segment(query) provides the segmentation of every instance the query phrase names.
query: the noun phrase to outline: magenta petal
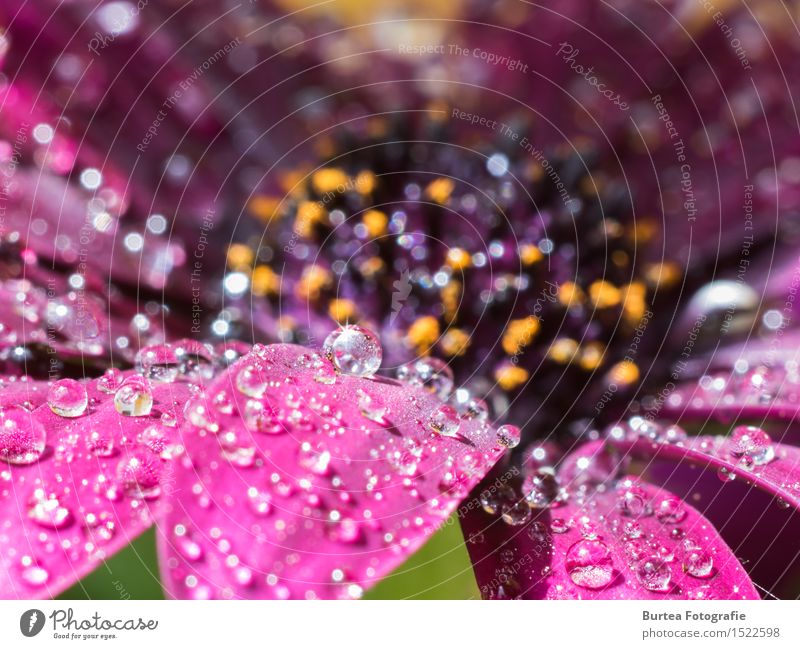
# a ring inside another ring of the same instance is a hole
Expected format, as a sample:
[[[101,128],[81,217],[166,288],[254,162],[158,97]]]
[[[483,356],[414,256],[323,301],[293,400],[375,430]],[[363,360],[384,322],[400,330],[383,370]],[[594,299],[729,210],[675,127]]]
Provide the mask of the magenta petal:
[[[800,573],[800,556],[796,551],[796,540],[800,534],[800,449],[794,446],[772,443],[769,450],[740,455],[742,445],[735,440],[745,431],[735,428],[730,437],[707,437],[691,438],[679,444],[654,444],[648,440],[612,440],[613,445],[631,456],[647,461],[645,472],[646,476],[682,496],[691,499],[717,527],[722,535],[739,556],[745,558],[750,576],[767,595],[782,598],[797,598]]]
[[[613,474],[615,463],[600,441],[583,447],[567,460],[559,474],[570,496],[562,505],[535,511],[523,524],[514,525],[478,509],[471,510],[463,522],[468,547],[482,594],[486,598],[578,599],[758,599],[758,594],[739,562],[711,524],[693,507],[664,490],[633,478],[624,478],[618,481],[597,482],[605,466]]]
[[[477,419],[458,419],[456,413],[430,393],[383,378],[366,379],[336,374],[328,359],[295,345],[259,346],[217,378],[202,400],[189,403],[183,437],[187,452],[175,469],[176,488],[158,538],[167,594],[177,598],[356,598],[422,544],[501,455],[491,428]],[[433,432],[431,419],[441,432]]]
[[[0,598],[38,598],[55,596],[101,563],[152,524],[153,516],[160,510],[171,483],[168,456],[180,450],[175,426],[182,418],[182,405],[190,394],[186,383],[157,385],[153,389],[153,406],[148,416],[122,416],[116,411],[112,394],[100,390],[100,379],[84,383],[88,398],[88,408],[77,416],[65,417],[53,412],[47,402],[47,384],[20,380],[6,383],[0,391],[1,422],[15,427],[11,435],[4,426],[0,440],[0,580]],[[21,407],[27,402],[32,411]]]

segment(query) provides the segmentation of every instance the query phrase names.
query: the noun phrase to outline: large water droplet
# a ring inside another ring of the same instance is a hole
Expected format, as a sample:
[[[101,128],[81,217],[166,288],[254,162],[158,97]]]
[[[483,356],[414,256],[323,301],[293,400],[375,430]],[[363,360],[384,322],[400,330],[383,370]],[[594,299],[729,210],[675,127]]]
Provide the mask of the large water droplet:
[[[124,380],[124,376],[121,370],[114,368],[109,368],[97,381],[97,387],[99,391],[108,394],[114,394]]]
[[[73,519],[71,511],[61,503],[57,495],[50,493],[49,495],[44,489],[36,489],[29,501],[29,505],[28,514],[29,518],[41,526],[54,529],[60,529],[67,526],[72,523]]]
[[[561,487],[553,469],[548,467],[545,467],[527,475],[523,483],[523,492],[525,495],[525,500],[530,508],[535,509],[542,509],[559,504],[566,499],[566,495],[564,491]]]
[[[517,426],[511,425],[502,425],[497,429],[496,438],[498,443],[502,446],[510,449],[515,447],[519,444],[521,437],[521,431]]]
[[[687,512],[681,500],[674,496],[667,496],[658,502],[655,513],[657,518],[664,523],[679,523],[686,518]]]
[[[161,492],[160,480],[162,467],[158,458],[147,451],[135,451],[125,458],[118,464],[116,474],[119,482],[125,493],[133,497],[150,499],[159,496]]]
[[[672,575],[670,565],[663,559],[656,556],[651,556],[642,559],[635,563],[633,567],[634,573],[641,585],[648,590],[655,592],[668,592],[671,587],[671,581]]]
[[[566,569],[572,581],[578,586],[591,589],[599,589],[608,585],[614,578],[615,573],[610,552],[606,544],[598,540],[589,540],[583,539],[575,543],[567,550],[565,562]]]
[[[399,367],[396,373],[396,378],[404,383],[421,387],[433,394],[443,401],[448,399],[452,392],[454,384],[453,372],[445,362],[435,357],[425,357]]]
[[[341,373],[361,377],[369,377],[374,375],[380,367],[382,359],[382,347],[376,335],[367,329],[356,325],[347,325],[337,329],[327,336],[323,346],[323,351]]]
[[[118,389],[114,396],[114,405],[118,413],[127,416],[147,416],[151,411],[153,403],[153,394],[148,380],[142,376],[135,375],[127,378]]]
[[[212,348],[208,345],[192,339],[183,339],[172,343],[178,365],[177,377],[182,380],[191,382],[207,380],[214,376],[215,366],[215,356]]]
[[[260,398],[265,394],[268,383],[264,370],[260,367],[254,364],[246,364],[238,370],[236,377],[236,387],[244,395],[255,398]]]
[[[384,423],[387,407],[376,398],[370,395],[363,390],[359,390],[359,408],[362,415],[368,419],[377,423]]]
[[[429,419],[429,425],[432,430],[437,433],[444,436],[453,437],[457,435],[460,427],[460,420],[457,412],[449,405],[443,404],[438,407],[431,415]]]
[[[44,452],[46,440],[46,432],[44,426],[36,419],[32,413],[20,408],[15,407],[0,411],[0,459],[10,464],[24,465],[36,462]]]
[[[141,348],[136,354],[135,363],[137,371],[147,379],[156,382],[172,382],[177,378],[179,370],[179,361],[173,347],[168,344],[157,344]]]
[[[88,399],[87,392],[84,385],[73,379],[62,379],[51,384],[48,390],[47,401],[48,405],[53,412],[59,416],[71,418],[80,416],[85,412],[88,404]]]
[[[87,449],[92,453],[98,457],[111,457],[117,453],[117,449],[113,433],[114,432],[104,427],[102,428],[90,431],[87,440]]]
[[[647,495],[643,490],[635,485],[625,484],[618,491],[617,508],[623,515],[636,518],[648,514]]]
[[[772,461],[776,455],[770,436],[763,430],[754,426],[738,426],[731,432],[730,453],[747,465],[764,465]]]
[[[686,573],[696,578],[705,579],[712,576],[714,567],[713,557],[696,542],[690,539],[685,539],[683,543],[684,554],[683,557],[683,568]]]

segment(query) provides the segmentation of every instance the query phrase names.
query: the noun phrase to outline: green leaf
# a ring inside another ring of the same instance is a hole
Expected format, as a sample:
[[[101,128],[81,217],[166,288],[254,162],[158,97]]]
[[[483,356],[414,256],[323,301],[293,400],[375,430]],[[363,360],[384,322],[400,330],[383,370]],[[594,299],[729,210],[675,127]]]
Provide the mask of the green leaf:
[[[364,599],[479,599],[480,595],[458,521],[456,516],[451,516],[440,530],[418,551],[365,595]]]

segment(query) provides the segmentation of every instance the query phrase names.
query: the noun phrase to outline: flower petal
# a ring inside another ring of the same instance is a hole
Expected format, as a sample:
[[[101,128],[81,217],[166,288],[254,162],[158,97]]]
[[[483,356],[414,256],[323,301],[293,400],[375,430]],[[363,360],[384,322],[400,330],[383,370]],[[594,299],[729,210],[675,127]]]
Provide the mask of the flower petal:
[[[89,402],[82,414],[67,417],[55,413],[47,402],[47,384],[28,381],[8,382],[0,391],[0,424],[0,598],[30,598],[52,597],[74,583],[152,524],[153,517],[161,508],[172,478],[165,457],[179,449],[175,426],[182,418],[181,406],[190,393],[186,383],[156,385],[152,390],[153,406],[148,416],[122,416],[116,410],[113,397],[108,391],[107,378],[83,382]],[[80,413],[81,394],[65,413]]]
[[[796,598],[798,594],[797,577],[800,573],[800,554],[794,550],[800,529],[800,449],[790,445],[770,443],[761,430],[751,427],[736,427],[729,437],[705,437],[689,438],[678,444],[659,443],[649,439],[612,437],[611,442],[617,449],[637,459],[647,461],[643,475],[697,505],[713,523],[737,554],[745,560],[751,578],[767,595],[782,598]]]
[[[167,593],[176,598],[356,598],[412,552],[450,515],[462,497],[477,483],[502,452],[490,427],[478,419],[461,419],[434,395],[384,378],[367,379],[335,374],[332,363],[307,349],[292,345],[259,346],[217,378],[203,398],[188,405],[183,439],[188,453],[175,469],[178,488],[172,495],[171,506],[160,529],[159,544]]]
[[[485,512],[497,508],[498,496],[483,492],[476,495],[485,509],[472,508],[462,522],[479,584],[484,598],[584,599],[758,599],[758,595],[741,565],[711,524],[695,508],[668,492],[634,478],[610,479],[619,466],[619,458],[609,454],[603,442],[592,442],[582,447],[564,462],[559,474],[570,493],[569,500],[557,506],[511,515],[514,500],[526,507],[526,500],[516,489],[504,497],[513,500],[498,506],[506,508],[502,517]],[[493,493],[503,495],[506,484]]]

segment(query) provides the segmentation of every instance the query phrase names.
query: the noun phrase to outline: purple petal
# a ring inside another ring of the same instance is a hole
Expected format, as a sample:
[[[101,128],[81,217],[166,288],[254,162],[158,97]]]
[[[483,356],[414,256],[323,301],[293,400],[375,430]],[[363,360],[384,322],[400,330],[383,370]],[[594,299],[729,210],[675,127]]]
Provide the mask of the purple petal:
[[[526,489],[527,499],[517,489],[505,495],[477,494],[483,507],[469,508],[463,523],[468,547],[484,598],[583,599],[759,599],[744,569],[708,520],[691,505],[664,490],[632,477],[611,481],[618,462],[599,441],[585,445],[565,461],[559,475],[570,495],[565,502],[554,501],[550,507],[519,514],[513,508],[526,507],[532,492]],[[503,516],[486,513],[499,507]],[[502,486],[494,494],[504,494]]]
[[[654,443],[651,439],[611,439],[614,446],[635,458],[646,460],[645,473],[647,478],[663,485],[700,508],[738,555],[745,560],[750,576],[766,595],[782,598],[796,598],[798,593],[797,577],[800,573],[800,555],[796,550],[796,540],[800,532],[800,449],[790,445],[770,443],[764,432],[750,427],[736,427],[729,437],[706,437],[690,438],[677,444]]]
[[[153,405],[148,416],[121,416],[115,408],[113,395],[100,389],[103,378],[82,383],[88,395],[88,407],[78,416],[60,416],[46,403],[47,384],[28,381],[8,381],[0,391],[2,430],[0,456],[0,598],[36,598],[53,597],[93,569],[151,525],[172,483],[167,457],[180,449],[175,426],[182,418],[182,405],[190,394],[186,383],[157,385],[152,389]],[[80,398],[70,415],[81,411]]]
[[[214,381],[203,400],[189,403],[183,437],[188,454],[177,464],[171,507],[160,528],[159,545],[167,593],[176,598],[356,598],[421,545],[452,512],[462,497],[481,479],[502,452],[490,427],[477,419],[462,419],[430,393],[386,379],[336,375],[330,362],[307,349],[292,345],[259,346]]]

